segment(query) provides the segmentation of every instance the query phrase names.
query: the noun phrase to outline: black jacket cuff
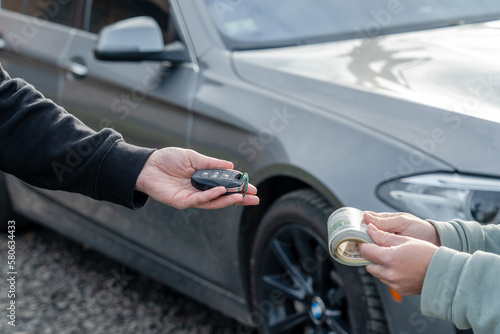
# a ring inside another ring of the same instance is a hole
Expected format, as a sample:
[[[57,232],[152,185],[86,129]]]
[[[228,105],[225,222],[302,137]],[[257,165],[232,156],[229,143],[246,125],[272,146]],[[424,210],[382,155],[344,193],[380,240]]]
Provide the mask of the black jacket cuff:
[[[155,150],[153,149],[140,147],[126,143],[122,140],[118,140],[114,144],[107,152],[102,159],[98,170],[96,186],[96,192],[98,199],[108,201],[122,205],[135,210],[142,208],[150,197],[144,193],[135,190],[136,181],[146,162],[149,157]]]

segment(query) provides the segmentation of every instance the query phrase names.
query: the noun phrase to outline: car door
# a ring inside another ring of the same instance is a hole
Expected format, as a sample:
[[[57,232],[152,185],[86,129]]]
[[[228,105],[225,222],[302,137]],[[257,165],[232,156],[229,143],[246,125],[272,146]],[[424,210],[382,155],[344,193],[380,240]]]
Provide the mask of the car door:
[[[190,118],[188,108],[197,74],[196,67],[190,62],[175,67],[168,63],[158,62],[109,62],[96,60],[93,53],[98,37],[98,33],[105,25],[130,17],[146,15],[155,18],[164,32],[164,38],[168,41],[177,39],[168,29],[174,29],[171,23],[167,1],[100,0],[87,2],[85,29],[76,31],[68,47],[69,51],[62,61],[65,72],[62,95],[62,103],[65,108],[96,130],[106,127],[112,127],[121,133],[127,142],[143,146],[158,148],[173,146],[185,147]],[[150,200],[144,209],[136,212],[109,203],[97,202],[78,195],[55,193],[49,193],[51,197],[103,228],[169,261],[196,268],[199,274],[203,274],[203,270],[215,270],[206,262],[200,265],[194,264],[199,258],[200,249],[204,243],[203,238],[193,224],[189,225],[189,211],[177,210]]]
[[[104,0],[87,2],[85,25],[84,30],[77,30],[68,46],[69,51],[62,61],[65,72],[62,105],[96,130],[105,127],[112,127],[119,131],[128,142],[150,147],[173,146],[186,146],[186,132],[189,116],[187,109],[194,79],[196,75],[192,68],[186,67],[179,68],[160,62],[110,62],[96,60],[93,54],[99,31],[106,25],[125,19],[138,16],[153,16],[163,30],[165,39],[170,38],[169,29],[174,29],[170,23],[168,2],[160,0],[141,1],[137,0]]]
[[[1,4],[0,17],[0,61],[5,70],[13,77],[19,77],[24,79],[42,92],[47,97],[59,102],[60,94],[60,86],[62,74],[61,61],[67,51],[68,42],[71,34],[74,30],[74,14],[83,6],[83,1],[63,1],[49,0],[45,1],[31,0],[2,0]]]

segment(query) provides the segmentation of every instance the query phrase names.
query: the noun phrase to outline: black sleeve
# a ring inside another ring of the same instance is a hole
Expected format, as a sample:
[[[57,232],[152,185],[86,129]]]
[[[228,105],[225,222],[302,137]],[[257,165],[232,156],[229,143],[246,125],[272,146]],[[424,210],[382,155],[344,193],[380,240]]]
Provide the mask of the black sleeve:
[[[0,170],[14,175],[29,184],[43,188],[81,193],[98,200],[104,200],[123,205],[136,210],[144,205],[148,196],[134,190],[137,178],[146,161],[154,150],[135,146],[125,143],[121,135],[111,129],[104,129],[99,132],[94,131],[41,94],[23,80],[10,78],[0,65]]]

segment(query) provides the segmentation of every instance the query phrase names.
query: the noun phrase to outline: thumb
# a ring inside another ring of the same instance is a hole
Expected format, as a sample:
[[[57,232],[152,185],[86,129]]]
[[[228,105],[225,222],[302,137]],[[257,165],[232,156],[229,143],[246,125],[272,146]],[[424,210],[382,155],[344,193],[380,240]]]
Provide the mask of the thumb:
[[[374,242],[377,245],[386,247],[397,246],[405,242],[407,237],[405,237],[390,233],[388,233],[378,229],[375,225],[369,224],[367,228],[367,232]]]

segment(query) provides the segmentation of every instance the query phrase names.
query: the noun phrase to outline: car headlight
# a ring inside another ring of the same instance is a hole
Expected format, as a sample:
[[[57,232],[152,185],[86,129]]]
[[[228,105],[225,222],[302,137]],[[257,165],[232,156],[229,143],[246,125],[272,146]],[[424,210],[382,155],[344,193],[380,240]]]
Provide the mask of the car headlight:
[[[411,213],[424,219],[428,218],[445,221],[453,219],[473,220],[484,224],[491,223],[500,223],[500,179],[455,174],[437,173],[406,177],[386,182],[380,185],[377,190],[378,196],[386,203],[398,210]]]

